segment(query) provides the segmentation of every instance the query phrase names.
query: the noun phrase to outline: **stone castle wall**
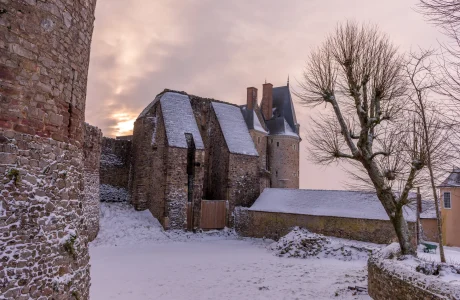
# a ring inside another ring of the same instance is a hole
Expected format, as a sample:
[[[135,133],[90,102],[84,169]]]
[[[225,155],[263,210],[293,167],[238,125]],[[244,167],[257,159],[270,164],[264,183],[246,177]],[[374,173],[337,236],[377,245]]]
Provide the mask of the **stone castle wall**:
[[[74,145],[46,138],[0,129],[0,172],[3,176],[0,186],[0,254],[1,263],[0,272],[0,294],[9,299],[72,299],[71,295],[79,295],[80,299],[87,299],[89,290],[89,277],[88,231],[83,212],[84,197],[83,152]]]
[[[130,198],[129,188],[132,151],[132,142],[128,140],[122,140],[104,137],[102,138],[102,151],[100,165],[100,200],[106,202],[127,202]]]
[[[296,226],[302,227],[316,233],[342,238],[380,244],[387,244],[397,240],[394,228],[390,221],[347,218],[327,216],[319,216],[296,214],[252,211],[242,208],[237,208],[235,227],[238,233],[244,236],[251,237],[260,238],[264,237],[276,240],[290,232]],[[413,233],[413,242],[415,245],[415,227],[414,223],[409,223],[409,227]]]
[[[299,145],[300,141],[297,137],[280,135],[278,136],[268,136],[268,144],[269,170],[271,173],[271,188],[292,188],[299,189]]]
[[[131,187],[132,195],[131,202],[136,210],[141,210],[150,209],[154,217],[164,224],[165,210],[166,165],[167,142],[165,129],[160,104],[154,106],[145,116],[136,120],[134,124],[132,154],[133,159],[132,164],[132,176]]]
[[[84,148],[84,197],[83,212],[86,217],[85,220],[87,221],[89,241],[91,241],[95,239],[99,231],[100,199],[100,162],[102,138],[102,131],[98,128],[85,123]]]
[[[268,140],[267,134],[254,130],[249,130],[251,136],[256,147],[256,149],[259,155],[260,180],[259,185],[260,189],[260,193],[262,193],[264,189],[270,187],[270,174],[268,170],[267,144]]]
[[[96,0],[72,1],[2,0],[0,4],[0,173],[2,177],[0,183],[0,260],[0,293],[4,299],[88,299],[90,282],[87,225],[83,211],[84,196],[83,155],[84,119],[87,77]]]

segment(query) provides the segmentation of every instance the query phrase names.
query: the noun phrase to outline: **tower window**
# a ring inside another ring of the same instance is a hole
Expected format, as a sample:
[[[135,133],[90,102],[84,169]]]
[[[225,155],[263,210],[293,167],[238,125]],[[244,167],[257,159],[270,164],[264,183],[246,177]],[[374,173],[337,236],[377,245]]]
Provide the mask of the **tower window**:
[[[260,144],[261,138],[259,137],[256,139],[258,140],[258,144]]]
[[[444,208],[447,209],[451,209],[451,193],[449,192],[444,192],[443,195]]]
[[[293,149],[296,150],[296,144],[293,144]]]
[[[277,142],[277,147],[279,147],[279,142]]]
[[[278,177],[278,171],[276,171],[276,177]]]

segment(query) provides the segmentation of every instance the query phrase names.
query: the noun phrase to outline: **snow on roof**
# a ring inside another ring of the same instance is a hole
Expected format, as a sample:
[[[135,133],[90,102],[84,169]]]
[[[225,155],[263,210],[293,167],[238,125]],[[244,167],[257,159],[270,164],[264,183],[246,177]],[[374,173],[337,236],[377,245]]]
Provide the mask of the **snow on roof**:
[[[254,126],[254,130],[261,131],[259,132],[267,133],[267,131],[263,128],[255,111],[253,111]]]
[[[460,169],[456,168],[453,169],[453,170],[445,180],[438,186],[441,187],[460,187]]]
[[[171,92],[167,92],[162,95],[160,100],[162,112],[165,124],[167,138],[169,146],[184,148],[188,148],[185,134],[190,132],[193,136],[196,149],[204,149],[204,146],[188,96],[182,94]]]
[[[366,219],[385,220],[389,220],[389,218],[380,202],[377,198],[376,194],[353,191],[318,190],[284,189],[266,188],[249,210],[253,211],[276,212],[311,215]],[[416,218],[415,210],[405,207],[405,220],[414,222]]]
[[[258,156],[258,153],[255,148],[254,143],[250,135],[245,121],[239,107],[227,104],[215,102],[211,102],[220,125],[226,142],[230,152],[232,153],[249,155],[254,156]]]

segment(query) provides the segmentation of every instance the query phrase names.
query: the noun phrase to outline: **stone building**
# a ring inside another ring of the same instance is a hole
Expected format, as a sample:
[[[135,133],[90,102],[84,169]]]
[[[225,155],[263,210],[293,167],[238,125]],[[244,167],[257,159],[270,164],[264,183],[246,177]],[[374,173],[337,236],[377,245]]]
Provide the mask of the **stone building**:
[[[88,69],[96,0],[68,1],[2,0],[0,4],[0,173],[2,177],[0,185],[0,299],[89,299],[90,275],[88,245],[88,226],[84,213],[86,204],[84,190],[84,118]]]
[[[119,187],[126,189],[126,185],[118,182],[129,182],[130,201],[137,210],[149,209],[166,229],[220,228],[233,225],[233,211],[236,206],[250,207],[266,187],[282,187],[299,188],[299,124],[297,123],[289,86],[275,88],[270,84],[264,84],[264,91],[260,106],[257,100],[257,88],[247,88],[247,104],[242,106],[170,90],[163,91],[144,109],[135,122],[133,136],[109,140],[104,137],[101,165],[101,172],[106,178],[101,177],[101,200],[117,198],[114,194],[119,192]]]

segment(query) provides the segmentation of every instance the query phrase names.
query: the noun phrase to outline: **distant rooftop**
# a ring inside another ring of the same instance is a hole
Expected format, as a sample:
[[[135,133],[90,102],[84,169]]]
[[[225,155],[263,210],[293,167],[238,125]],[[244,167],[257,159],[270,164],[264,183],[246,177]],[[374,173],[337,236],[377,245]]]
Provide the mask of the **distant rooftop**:
[[[355,191],[317,190],[287,189],[281,189],[267,188],[259,197],[249,210],[253,211],[276,212],[322,216],[326,216],[352,218],[363,219],[389,220],[388,216],[375,193],[370,193]],[[416,210],[410,207],[404,207],[405,220],[413,222],[416,220]],[[432,208],[425,204],[421,218],[434,218],[435,216]]]
[[[438,187],[460,187],[460,169],[458,168],[454,168],[452,172],[449,175]]]

